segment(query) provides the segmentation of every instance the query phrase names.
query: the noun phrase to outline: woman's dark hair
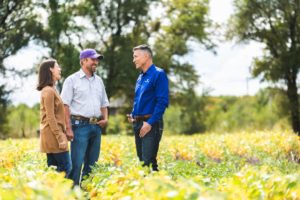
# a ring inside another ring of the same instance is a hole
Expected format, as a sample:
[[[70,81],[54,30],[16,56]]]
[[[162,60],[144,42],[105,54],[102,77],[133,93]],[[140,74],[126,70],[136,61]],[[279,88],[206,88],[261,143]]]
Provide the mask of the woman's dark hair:
[[[54,59],[47,59],[40,64],[38,76],[38,83],[37,90],[40,91],[45,87],[48,86],[53,86],[54,82],[53,81],[52,74],[50,70],[50,68],[54,68],[55,64],[57,61]]]

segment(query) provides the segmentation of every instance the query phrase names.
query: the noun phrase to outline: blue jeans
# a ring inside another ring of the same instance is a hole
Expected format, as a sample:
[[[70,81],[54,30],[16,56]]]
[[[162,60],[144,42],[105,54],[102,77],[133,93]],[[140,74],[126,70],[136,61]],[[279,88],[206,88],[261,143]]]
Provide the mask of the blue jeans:
[[[71,143],[71,152],[72,168],[70,178],[74,181],[74,185],[79,185],[81,178],[87,175],[91,172],[91,168],[98,160],[100,154],[101,132],[101,127],[96,124],[89,124],[88,122],[76,120],[72,120],[72,128],[74,135],[73,141]],[[84,164],[83,171],[82,168],[82,164]],[[82,177],[81,174],[81,169],[82,171]]]
[[[133,126],[135,135],[135,139],[136,149],[137,155],[140,161],[142,161],[144,166],[148,166],[152,165],[152,169],[155,171],[158,171],[158,166],[156,157],[158,152],[160,140],[161,140],[163,129],[163,120],[159,120],[153,124],[151,130],[145,136],[141,138],[139,135],[140,130],[143,124],[143,121],[138,121],[133,123]]]
[[[68,150],[67,152],[55,153],[47,153],[47,165],[50,166],[54,166],[58,167],[55,169],[59,172],[65,172],[66,175],[64,176],[67,178],[69,177],[71,170],[72,167],[71,162],[70,156]]]

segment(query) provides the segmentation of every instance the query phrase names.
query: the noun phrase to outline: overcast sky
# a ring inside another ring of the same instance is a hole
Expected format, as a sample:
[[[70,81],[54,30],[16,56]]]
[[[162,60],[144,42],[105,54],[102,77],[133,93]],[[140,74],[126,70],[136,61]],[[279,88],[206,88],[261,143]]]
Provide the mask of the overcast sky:
[[[217,55],[202,49],[197,46],[193,48],[193,52],[188,55],[185,58],[195,66],[200,76],[201,85],[197,89],[200,94],[203,88],[210,88],[210,95],[243,95],[248,94],[252,95],[265,85],[260,84],[258,79],[250,79],[249,67],[251,64],[253,57],[260,56],[262,51],[260,44],[254,43],[239,45],[232,42],[223,42],[218,44]],[[12,77],[8,80],[10,88],[16,85],[21,87],[15,90],[11,97],[13,104],[25,103],[31,106],[40,101],[39,92],[36,91],[37,75],[33,75],[28,78],[21,81],[20,79]],[[47,56],[46,50],[36,46],[30,45],[29,47],[23,48],[16,56],[12,56],[5,60],[5,65],[10,66],[18,66],[18,69],[22,69],[29,68],[43,56]],[[219,0],[211,0],[210,5],[210,17],[216,22],[221,23],[225,23],[232,12],[233,14],[232,0]]]

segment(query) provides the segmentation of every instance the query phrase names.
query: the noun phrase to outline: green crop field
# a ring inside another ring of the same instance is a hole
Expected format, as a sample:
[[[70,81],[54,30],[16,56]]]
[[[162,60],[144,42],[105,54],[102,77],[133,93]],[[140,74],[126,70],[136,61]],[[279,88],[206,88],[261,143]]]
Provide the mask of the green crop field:
[[[248,199],[300,199],[300,141],[298,136],[289,132],[244,132],[221,134],[209,134],[189,136],[163,136],[158,156],[158,160],[160,168],[160,172],[151,172],[146,168],[142,168],[135,154],[134,139],[128,136],[103,136],[100,159],[90,175],[82,183],[82,188],[76,187],[72,189],[72,182],[64,178],[64,174],[59,174],[53,169],[46,166],[45,155],[38,152],[38,139],[12,139],[0,141],[0,199],[121,199],[125,200],[136,199]]]

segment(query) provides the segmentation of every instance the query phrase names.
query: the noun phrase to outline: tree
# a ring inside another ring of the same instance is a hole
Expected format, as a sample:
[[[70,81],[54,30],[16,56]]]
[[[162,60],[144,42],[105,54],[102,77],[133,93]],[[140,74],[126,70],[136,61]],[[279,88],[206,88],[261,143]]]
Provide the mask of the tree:
[[[186,61],[182,61],[184,56],[191,52],[189,45],[191,43],[195,43],[209,50],[213,50],[214,45],[210,38],[211,34],[209,30],[211,27],[212,23],[208,18],[209,1],[205,0],[163,0],[163,6],[166,10],[164,19],[167,19],[167,23],[159,22],[161,29],[157,35],[154,47],[155,55],[154,59],[156,64],[163,67],[168,72],[170,80],[172,104],[179,104],[182,113],[181,120],[184,127],[183,132],[190,134],[200,132],[204,132],[206,129],[204,122],[206,98],[204,93],[202,97],[197,96],[195,88],[199,83],[200,76],[197,73],[193,65]]]
[[[0,75],[4,77],[7,70],[3,64],[4,59],[16,53],[20,49],[28,44],[28,42],[34,39],[36,35],[41,29],[40,23],[36,21],[37,15],[33,14],[34,6],[33,2],[30,0],[1,0],[0,3]],[[8,98],[10,92],[5,88],[5,84],[0,83],[0,122],[1,124],[0,129],[0,133],[3,133],[3,128],[6,122]],[[10,69],[13,71],[19,71],[16,69]]]
[[[9,101],[8,100],[8,96],[9,92],[8,92],[4,89],[4,85],[1,85],[0,88],[0,114],[0,139],[4,137],[8,133],[7,118],[7,113],[8,115],[7,109]]]
[[[215,45],[211,42],[209,29],[211,26],[211,22],[208,18],[209,1],[205,0],[164,0],[163,5],[166,10],[164,18],[168,21],[165,25],[160,22],[161,26],[160,34],[158,34],[154,47],[155,53],[155,60],[158,65],[164,67],[170,75],[174,78],[174,82],[172,84],[173,92],[185,92],[195,88],[195,87],[199,82],[199,76],[193,66],[189,63],[180,61],[182,57],[189,53],[192,49],[189,49],[189,42],[197,43],[212,51]]]
[[[181,108],[181,117],[180,115],[181,122],[180,122],[183,127],[182,133],[188,134],[203,133],[207,130],[207,128],[205,124],[205,118],[207,115],[206,109],[205,108],[208,101],[205,93],[201,96],[197,96],[197,95],[194,90],[195,89],[191,89],[186,91],[186,92],[181,94],[180,102]]]
[[[41,29],[40,23],[36,21],[37,15],[33,14],[34,4],[29,0],[2,0],[0,3],[0,47],[1,45],[0,54],[0,67],[2,74],[6,70],[3,64],[3,60],[9,56],[15,54],[18,50],[27,45],[29,41],[33,39],[36,34],[35,33],[39,32]]]
[[[299,106],[297,90],[298,90],[297,79],[300,66],[300,30],[300,0],[235,0],[234,4],[236,11],[229,22],[229,39],[238,38],[239,42],[251,41],[255,41],[265,44],[264,55],[262,58],[255,58],[253,65],[252,72],[255,77],[262,75],[263,77],[263,81],[269,81],[283,83],[286,88],[286,94],[289,100],[289,104],[288,108],[290,113],[292,127],[294,131],[300,135]]]
[[[49,0],[49,2],[40,1],[40,8],[43,8],[48,15],[48,23],[44,25],[44,29],[40,36],[41,45],[50,49],[49,56],[56,58],[62,67],[62,76],[66,77],[79,69],[79,51],[85,48],[94,48],[104,54],[105,59],[100,63],[101,67],[99,67],[98,72],[104,80],[109,98],[110,97],[118,95],[132,96],[133,87],[137,72],[133,70],[132,59],[132,47],[138,44],[146,42],[148,37],[145,22],[149,18],[148,13],[149,4],[154,1],[147,0],[133,1],[113,0],[115,1],[97,0],[71,1],[70,0]]]
[[[106,0],[86,0],[77,6],[78,13],[77,15],[88,21],[92,26],[92,31],[90,28],[90,33],[94,36],[86,39],[85,46],[95,47],[95,48],[100,49],[104,56],[99,72],[104,79],[105,84],[108,97],[124,95],[128,98],[132,99],[134,89],[134,85],[138,72],[134,68],[132,62],[132,48],[137,45],[143,43],[147,43],[148,38],[150,35],[150,31],[147,25],[150,18],[148,13],[150,4],[156,1],[144,0],[135,1],[129,0],[125,1],[121,0],[106,1]]]
[[[208,0],[175,0],[153,1],[146,0],[132,1],[117,0],[111,1],[85,0],[78,7],[78,15],[88,19],[91,23],[94,31],[93,38],[95,40],[90,39],[89,43],[101,48],[105,58],[101,64],[105,70],[100,70],[104,78],[109,97],[122,94],[132,99],[134,85],[138,72],[134,68],[132,62],[132,48],[137,45],[144,43],[149,44],[153,47],[154,55],[154,62],[176,78],[177,83],[183,83],[183,87],[193,87],[197,83],[199,76],[197,75],[193,66],[188,63],[181,63],[174,57],[183,56],[189,53],[188,42],[194,41],[198,42],[211,49],[213,46],[208,37],[209,34],[206,28],[211,24],[207,18],[208,10]],[[161,17],[156,19],[151,16],[155,11],[156,8],[161,10]],[[172,25],[167,25],[163,24],[166,20]],[[173,87],[182,84],[171,84]]]
[[[24,104],[20,104],[17,106],[10,106],[9,109],[10,113],[9,114],[8,124],[10,129],[9,137],[18,137],[22,138],[29,137],[36,137],[37,135],[37,130],[39,129],[40,117],[39,113],[40,109],[39,110],[40,105],[38,104],[37,104],[32,107],[28,107],[28,106]]]
[[[50,0],[47,2],[41,0],[38,5],[38,9],[44,9],[44,12],[47,13],[47,23],[44,23],[43,27],[43,31],[41,31],[38,38],[38,42],[44,47],[49,48],[49,57],[56,59],[60,65],[62,69],[62,76],[66,77],[79,69],[79,51],[81,47],[82,49],[80,38],[81,37],[77,35],[81,32],[81,26],[77,25],[73,18],[74,12],[74,7],[77,4],[73,1],[69,0],[59,1],[61,0]],[[62,86],[62,80],[58,82],[58,89],[60,90]]]

